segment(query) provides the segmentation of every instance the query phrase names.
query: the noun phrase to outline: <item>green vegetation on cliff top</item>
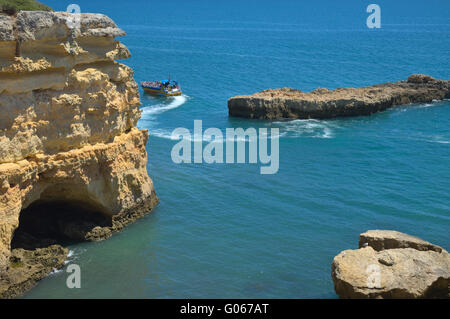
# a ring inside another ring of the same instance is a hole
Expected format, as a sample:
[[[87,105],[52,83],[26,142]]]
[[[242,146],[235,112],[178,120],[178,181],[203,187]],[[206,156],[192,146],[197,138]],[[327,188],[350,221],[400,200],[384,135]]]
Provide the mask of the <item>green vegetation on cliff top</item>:
[[[31,11],[36,11],[40,10],[47,11],[53,11],[50,7],[39,2],[35,0],[0,0],[0,11],[9,14],[13,14],[17,12],[22,10]]]

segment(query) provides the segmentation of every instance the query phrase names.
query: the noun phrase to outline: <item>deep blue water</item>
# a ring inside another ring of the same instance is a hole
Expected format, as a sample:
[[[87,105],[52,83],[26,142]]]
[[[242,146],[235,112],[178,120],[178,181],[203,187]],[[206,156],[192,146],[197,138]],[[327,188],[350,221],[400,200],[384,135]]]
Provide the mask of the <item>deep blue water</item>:
[[[82,272],[82,288],[70,290],[64,285],[68,274],[61,272],[51,275],[25,297],[34,297],[241,298],[336,298],[330,274],[332,258],[344,249],[357,248],[358,234],[369,229],[394,229],[414,235],[450,249],[450,101],[399,107],[372,116],[320,121],[271,122],[228,118],[227,99],[234,95],[252,93],[266,88],[291,87],[307,91],[319,87],[336,88],[402,80],[412,73],[423,73],[445,79],[450,79],[450,1],[377,1],[381,8],[382,29],[371,30],[366,27],[366,1],[192,1],[78,1],[83,12],[100,12],[109,15],[128,35],[120,40],[129,47],[133,57],[123,63],[133,67],[137,81],[163,79],[170,75],[181,83],[186,96],[162,101],[142,94],[143,115],[138,127],[150,129],[148,169],[161,202],[153,213],[107,241],[72,246],[72,262],[80,264]],[[169,138],[173,128],[180,127],[192,128],[194,119],[202,119],[204,128],[251,127],[280,127],[280,169],[276,175],[259,175],[259,164],[174,164],[169,153],[177,142]],[[64,10],[69,1],[44,1],[56,10]]]

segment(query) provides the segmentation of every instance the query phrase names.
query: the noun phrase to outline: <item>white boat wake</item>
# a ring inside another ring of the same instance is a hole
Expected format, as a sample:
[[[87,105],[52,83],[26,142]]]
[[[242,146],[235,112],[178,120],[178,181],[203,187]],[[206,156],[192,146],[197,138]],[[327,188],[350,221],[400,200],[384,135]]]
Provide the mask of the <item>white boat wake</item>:
[[[152,129],[154,130],[149,130],[149,135],[155,136],[161,138],[177,141],[182,139],[187,140],[191,142],[198,142],[200,141],[205,142],[209,142],[214,141],[219,142],[220,140],[215,136],[208,135],[203,133],[202,136],[196,136],[193,134],[189,136],[172,136],[172,132],[168,130],[156,129]],[[244,142],[249,142],[253,139],[248,136],[240,136],[234,137],[227,136],[225,130],[221,130],[222,132],[222,136],[221,141],[224,143],[229,141]],[[277,135],[265,134],[257,136],[258,139],[266,138],[270,140],[276,138],[283,137],[287,133],[281,133]]]
[[[321,138],[329,139],[334,138],[335,130],[340,127],[332,122],[310,119],[306,120],[274,121],[268,128],[273,127],[281,129],[277,136],[267,135],[269,139],[285,137],[296,138],[300,137]],[[185,95],[172,97],[165,101],[165,103],[160,103],[142,108],[142,119],[146,120],[145,128],[149,128],[149,135],[170,140],[180,140],[182,137],[173,137],[170,130],[158,128],[155,116],[182,106],[187,101],[189,97]],[[211,137],[204,135],[200,137],[195,136],[185,137],[183,138],[192,141],[201,140],[205,142],[211,141]],[[223,138],[225,142],[227,139],[225,132],[223,131]],[[243,140],[247,142],[250,140],[246,136]],[[260,136],[257,138],[265,138],[265,136]]]
[[[142,108],[142,115],[145,116],[150,116],[163,113],[169,110],[177,108],[183,105],[187,100],[187,96],[183,95],[179,96],[176,96],[169,99],[171,99],[170,103],[166,104],[167,103],[162,103],[155,105],[149,106]]]

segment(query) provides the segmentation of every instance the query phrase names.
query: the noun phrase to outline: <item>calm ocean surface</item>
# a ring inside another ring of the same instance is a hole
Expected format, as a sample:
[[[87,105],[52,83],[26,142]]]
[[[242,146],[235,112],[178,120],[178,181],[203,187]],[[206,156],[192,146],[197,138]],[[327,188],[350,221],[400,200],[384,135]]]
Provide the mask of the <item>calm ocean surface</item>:
[[[71,245],[71,261],[82,266],[82,289],[66,288],[67,274],[63,271],[51,275],[24,297],[31,298],[111,298],[336,298],[330,273],[332,258],[343,249],[357,248],[358,234],[369,229],[393,229],[415,235],[450,250],[450,101],[399,107],[372,116],[321,121],[307,120],[268,122],[228,118],[227,97],[251,93],[267,88],[290,87],[308,91],[318,87],[332,88],[365,85],[406,79],[411,73],[423,73],[450,80],[450,1],[376,1],[381,7],[382,29],[370,30],[365,26],[367,1],[232,1],[76,1],[84,12],[99,12],[109,15],[128,35],[120,40],[129,47],[133,57],[123,63],[133,67],[136,81],[165,79],[169,75],[181,83],[185,96],[164,100],[142,95],[143,115],[138,127],[150,130],[148,169],[161,202],[154,212],[105,242]],[[280,131],[280,169],[277,175],[261,175],[257,164],[189,164],[177,165],[172,162],[170,152],[176,141],[170,139],[171,131],[179,126],[192,129],[195,118],[203,120],[203,128],[252,127],[278,127]],[[70,2],[49,0],[43,1],[57,10],[64,10]]]

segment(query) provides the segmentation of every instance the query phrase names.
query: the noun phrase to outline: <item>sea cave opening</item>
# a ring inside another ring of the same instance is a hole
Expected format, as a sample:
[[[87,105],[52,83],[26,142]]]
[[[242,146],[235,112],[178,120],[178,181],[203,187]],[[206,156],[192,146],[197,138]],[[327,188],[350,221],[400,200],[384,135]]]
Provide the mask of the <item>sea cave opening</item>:
[[[102,213],[97,206],[82,201],[66,200],[37,200],[21,211],[19,218],[19,226],[15,231],[11,243],[11,249],[22,248],[28,250],[33,250],[37,248],[41,248],[56,244],[64,246],[83,241],[87,241],[90,233],[96,226],[105,227],[112,226],[112,218]]]

